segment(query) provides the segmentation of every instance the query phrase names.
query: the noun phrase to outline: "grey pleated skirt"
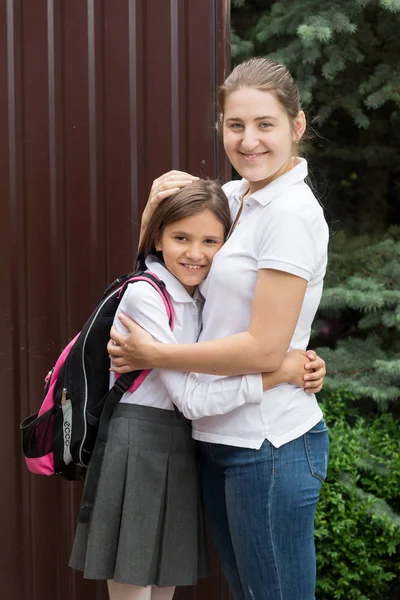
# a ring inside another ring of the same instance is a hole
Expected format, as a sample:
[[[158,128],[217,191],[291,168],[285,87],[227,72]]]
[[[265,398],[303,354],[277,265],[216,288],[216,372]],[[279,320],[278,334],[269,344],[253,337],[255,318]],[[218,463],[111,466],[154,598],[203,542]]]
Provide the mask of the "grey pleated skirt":
[[[124,403],[117,406],[110,423],[106,448],[90,523],[84,524],[78,523],[69,565],[73,568],[83,571],[85,579],[110,579],[117,582],[141,586],[156,585],[160,587],[194,585],[198,579],[209,575],[209,557],[199,485],[195,441],[191,438],[191,422],[183,417],[179,419],[173,411]]]

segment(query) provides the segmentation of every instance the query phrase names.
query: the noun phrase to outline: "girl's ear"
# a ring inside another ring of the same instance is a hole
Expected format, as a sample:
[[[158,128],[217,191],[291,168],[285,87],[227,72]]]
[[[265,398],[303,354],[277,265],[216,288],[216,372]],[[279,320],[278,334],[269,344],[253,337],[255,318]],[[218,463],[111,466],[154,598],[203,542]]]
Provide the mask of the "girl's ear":
[[[162,251],[162,244],[159,236],[157,236],[155,245],[155,249],[158,251]]]

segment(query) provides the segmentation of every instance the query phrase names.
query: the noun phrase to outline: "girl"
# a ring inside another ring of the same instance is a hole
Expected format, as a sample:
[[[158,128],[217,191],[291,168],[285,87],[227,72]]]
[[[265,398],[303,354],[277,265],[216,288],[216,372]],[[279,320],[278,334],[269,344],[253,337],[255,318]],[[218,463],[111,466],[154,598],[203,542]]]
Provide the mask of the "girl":
[[[109,347],[117,373],[136,368],[153,367],[229,375],[273,370],[281,363],[289,348],[306,348],[315,314],[320,300],[327,261],[328,230],[321,207],[306,183],[307,162],[298,157],[297,145],[305,133],[306,121],[300,106],[298,89],[286,68],[268,59],[256,58],[237,66],[219,90],[220,127],[226,152],[233,166],[244,179],[224,185],[234,223],[234,230],[216,258],[202,292],[206,299],[203,315],[203,327],[198,344],[162,345],[157,343],[126,318],[120,318],[130,331],[128,337],[112,330],[112,337],[121,347]],[[287,383],[265,392],[261,404],[247,403],[226,414],[206,417],[193,421],[193,435],[200,443],[202,481],[206,512],[224,571],[236,600],[313,600],[315,592],[314,514],[322,482],[326,477],[329,448],[328,433],[315,397]],[[145,216],[144,228],[153,204],[168,195],[170,188],[181,187],[193,179],[185,173],[170,173],[155,182]]]
[[[191,436],[191,424],[188,419],[226,413],[246,403],[259,403],[263,397],[260,376],[251,375],[218,379],[211,382],[202,382],[195,375],[153,370],[134,393],[125,393],[113,415],[90,525],[79,524],[69,565],[83,571],[86,578],[107,579],[111,600],[166,600],[172,598],[175,586],[195,584],[198,578],[208,574],[208,559],[199,498],[194,441]],[[152,272],[166,284],[175,311],[175,325],[172,333],[164,305],[156,290],[146,282],[130,284],[123,297],[116,315],[116,327],[124,331],[118,324],[118,315],[122,310],[161,343],[196,343],[199,334],[202,297],[196,288],[209,272],[214,255],[222,246],[231,226],[229,206],[221,187],[213,181],[200,181],[181,191],[160,206],[151,219],[140,245],[138,259],[142,267]],[[266,388],[288,380],[301,386],[306,356],[293,352],[277,373],[265,375],[263,383]],[[177,418],[174,403],[187,417]]]

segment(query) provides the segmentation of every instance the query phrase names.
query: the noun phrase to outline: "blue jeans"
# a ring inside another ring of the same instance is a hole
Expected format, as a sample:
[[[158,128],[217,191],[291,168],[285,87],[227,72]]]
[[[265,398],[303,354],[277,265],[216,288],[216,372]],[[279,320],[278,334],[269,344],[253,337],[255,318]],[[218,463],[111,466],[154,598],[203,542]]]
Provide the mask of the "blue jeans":
[[[316,562],[314,540],[314,516],[321,486],[326,476],[329,451],[328,430],[323,420],[304,435],[278,448],[265,441],[259,450],[255,450],[203,442],[199,444],[200,449],[202,482],[205,507],[213,538],[221,564],[235,600],[315,600]]]

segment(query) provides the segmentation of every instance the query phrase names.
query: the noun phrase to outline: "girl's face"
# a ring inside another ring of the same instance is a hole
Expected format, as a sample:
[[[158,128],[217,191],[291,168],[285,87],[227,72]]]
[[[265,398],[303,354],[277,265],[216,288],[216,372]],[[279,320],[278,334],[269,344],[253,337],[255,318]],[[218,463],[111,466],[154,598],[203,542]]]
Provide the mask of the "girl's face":
[[[195,215],[170,224],[164,227],[161,237],[156,245],[156,249],[162,252],[165,266],[182,284],[189,293],[193,294],[195,289],[206,277],[209,272],[213,258],[224,242],[224,226],[210,210],[204,209],[203,211]]]
[[[290,169],[292,165],[292,153],[293,143],[303,135],[305,128],[305,117],[302,110],[293,122],[289,118],[284,108],[272,92],[262,91],[249,87],[245,87],[228,94],[225,101],[223,124],[223,138],[225,150],[230,161],[239,174],[250,182],[250,191],[254,192],[260,189]]]

